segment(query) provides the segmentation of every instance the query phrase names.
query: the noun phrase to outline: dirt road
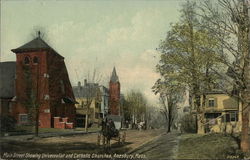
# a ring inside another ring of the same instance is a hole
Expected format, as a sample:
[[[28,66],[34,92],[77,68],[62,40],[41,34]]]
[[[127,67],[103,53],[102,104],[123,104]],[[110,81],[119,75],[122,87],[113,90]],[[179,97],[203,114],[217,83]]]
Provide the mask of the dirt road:
[[[12,153],[10,152],[21,153],[108,153],[126,153],[138,147],[147,142],[152,140],[161,134],[164,130],[148,130],[144,131],[132,130],[128,130],[126,135],[126,142],[124,145],[120,145],[115,141],[111,142],[112,146],[110,150],[106,150],[96,144],[97,140],[97,134],[78,135],[74,136],[60,137],[56,137],[44,138],[26,141],[22,141],[12,140],[1,139],[1,153],[7,152]]]

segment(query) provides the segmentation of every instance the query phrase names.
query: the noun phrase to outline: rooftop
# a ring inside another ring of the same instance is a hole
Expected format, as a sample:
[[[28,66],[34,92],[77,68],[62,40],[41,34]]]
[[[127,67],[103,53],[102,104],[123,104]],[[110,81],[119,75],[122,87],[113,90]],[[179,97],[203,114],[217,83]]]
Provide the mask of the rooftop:
[[[16,62],[10,61],[8,62],[0,62],[0,94],[0,98],[11,98],[15,96],[15,87],[14,89],[15,84],[15,80],[16,66]]]
[[[51,47],[39,36],[38,37],[23,45],[15,49],[10,50],[16,54],[26,52],[30,52],[44,50],[51,50],[55,52],[56,54],[63,58],[59,53],[58,53]]]
[[[91,98],[96,97],[98,93],[100,90],[98,83],[85,83],[84,86],[81,86],[80,82],[79,84],[78,82],[78,86],[73,86],[72,89],[73,87],[73,92],[76,98]]]
[[[117,75],[115,67],[114,66],[113,70],[110,80],[112,82],[119,82],[119,79]]]

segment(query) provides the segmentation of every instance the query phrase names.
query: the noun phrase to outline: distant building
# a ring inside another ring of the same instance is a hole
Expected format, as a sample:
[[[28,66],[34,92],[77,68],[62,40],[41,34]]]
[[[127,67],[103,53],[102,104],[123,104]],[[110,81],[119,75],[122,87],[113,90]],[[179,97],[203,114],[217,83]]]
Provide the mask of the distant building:
[[[63,57],[52,48],[39,36],[38,37],[18,48],[12,50],[16,55],[16,68],[15,91],[16,98],[15,99],[15,105],[12,109],[12,114],[16,119],[19,124],[29,124],[29,108],[31,107],[31,103],[35,102],[35,103],[39,104],[39,127],[44,128],[50,128],[54,127],[65,128],[68,124],[71,128],[75,120],[75,98],[72,89]],[[63,120],[60,118],[64,118],[62,123],[58,124]],[[53,120],[56,118],[56,121]]]
[[[76,105],[76,116],[77,126],[80,127],[85,127],[86,115],[88,115],[88,125],[98,125],[100,122],[100,118],[102,115],[101,108],[102,98],[100,89],[98,84],[97,83],[93,83],[87,82],[86,78],[84,81],[84,85],[82,86],[80,82],[78,82],[78,86],[74,86],[73,89],[76,100],[79,104]]]
[[[110,79],[109,86],[109,114],[112,115],[120,115],[120,84],[119,79],[117,75],[115,67],[114,66],[113,71]]]
[[[111,76],[109,84],[109,109],[107,118],[113,120],[116,127],[116,129],[121,129],[122,125],[121,105],[120,90],[120,84],[119,79],[117,75],[115,67],[114,66]]]
[[[15,98],[15,80],[16,66],[16,62],[0,62],[0,113],[1,117],[4,116],[10,115],[12,111],[14,101],[13,103],[13,101]]]

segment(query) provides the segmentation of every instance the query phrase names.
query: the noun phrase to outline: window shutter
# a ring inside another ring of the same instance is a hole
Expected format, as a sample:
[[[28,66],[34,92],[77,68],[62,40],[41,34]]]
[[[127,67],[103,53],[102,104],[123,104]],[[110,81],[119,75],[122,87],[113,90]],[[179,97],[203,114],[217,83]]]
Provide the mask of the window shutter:
[[[230,114],[228,112],[226,115],[226,122],[230,122]]]
[[[217,107],[217,98],[214,98],[214,107]]]

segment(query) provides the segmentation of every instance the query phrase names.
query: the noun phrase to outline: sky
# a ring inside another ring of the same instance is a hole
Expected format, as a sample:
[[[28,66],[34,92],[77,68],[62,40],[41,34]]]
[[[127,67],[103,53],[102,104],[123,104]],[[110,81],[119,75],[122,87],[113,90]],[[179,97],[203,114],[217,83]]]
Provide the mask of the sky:
[[[71,0],[73,1],[61,0],[1,0],[1,43],[0,51],[1,61],[15,61],[15,54],[10,51],[30,41],[36,37],[36,33],[39,29],[44,36],[43,39],[60,54],[64,57],[68,71],[71,83],[74,86],[79,81],[83,82],[85,78],[92,79],[94,70],[96,70],[96,79],[99,83],[107,86],[114,66],[115,66],[121,85],[121,92],[126,95],[131,90],[137,90],[143,93],[151,104],[156,104],[158,98],[154,94],[151,89],[155,81],[160,77],[155,68],[156,65],[159,60],[159,54],[156,50],[161,40],[164,40],[167,32],[170,28],[170,24],[176,22],[179,17],[180,4],[185,1],[179,0],[130,0],[126,1],[118,0]]]

